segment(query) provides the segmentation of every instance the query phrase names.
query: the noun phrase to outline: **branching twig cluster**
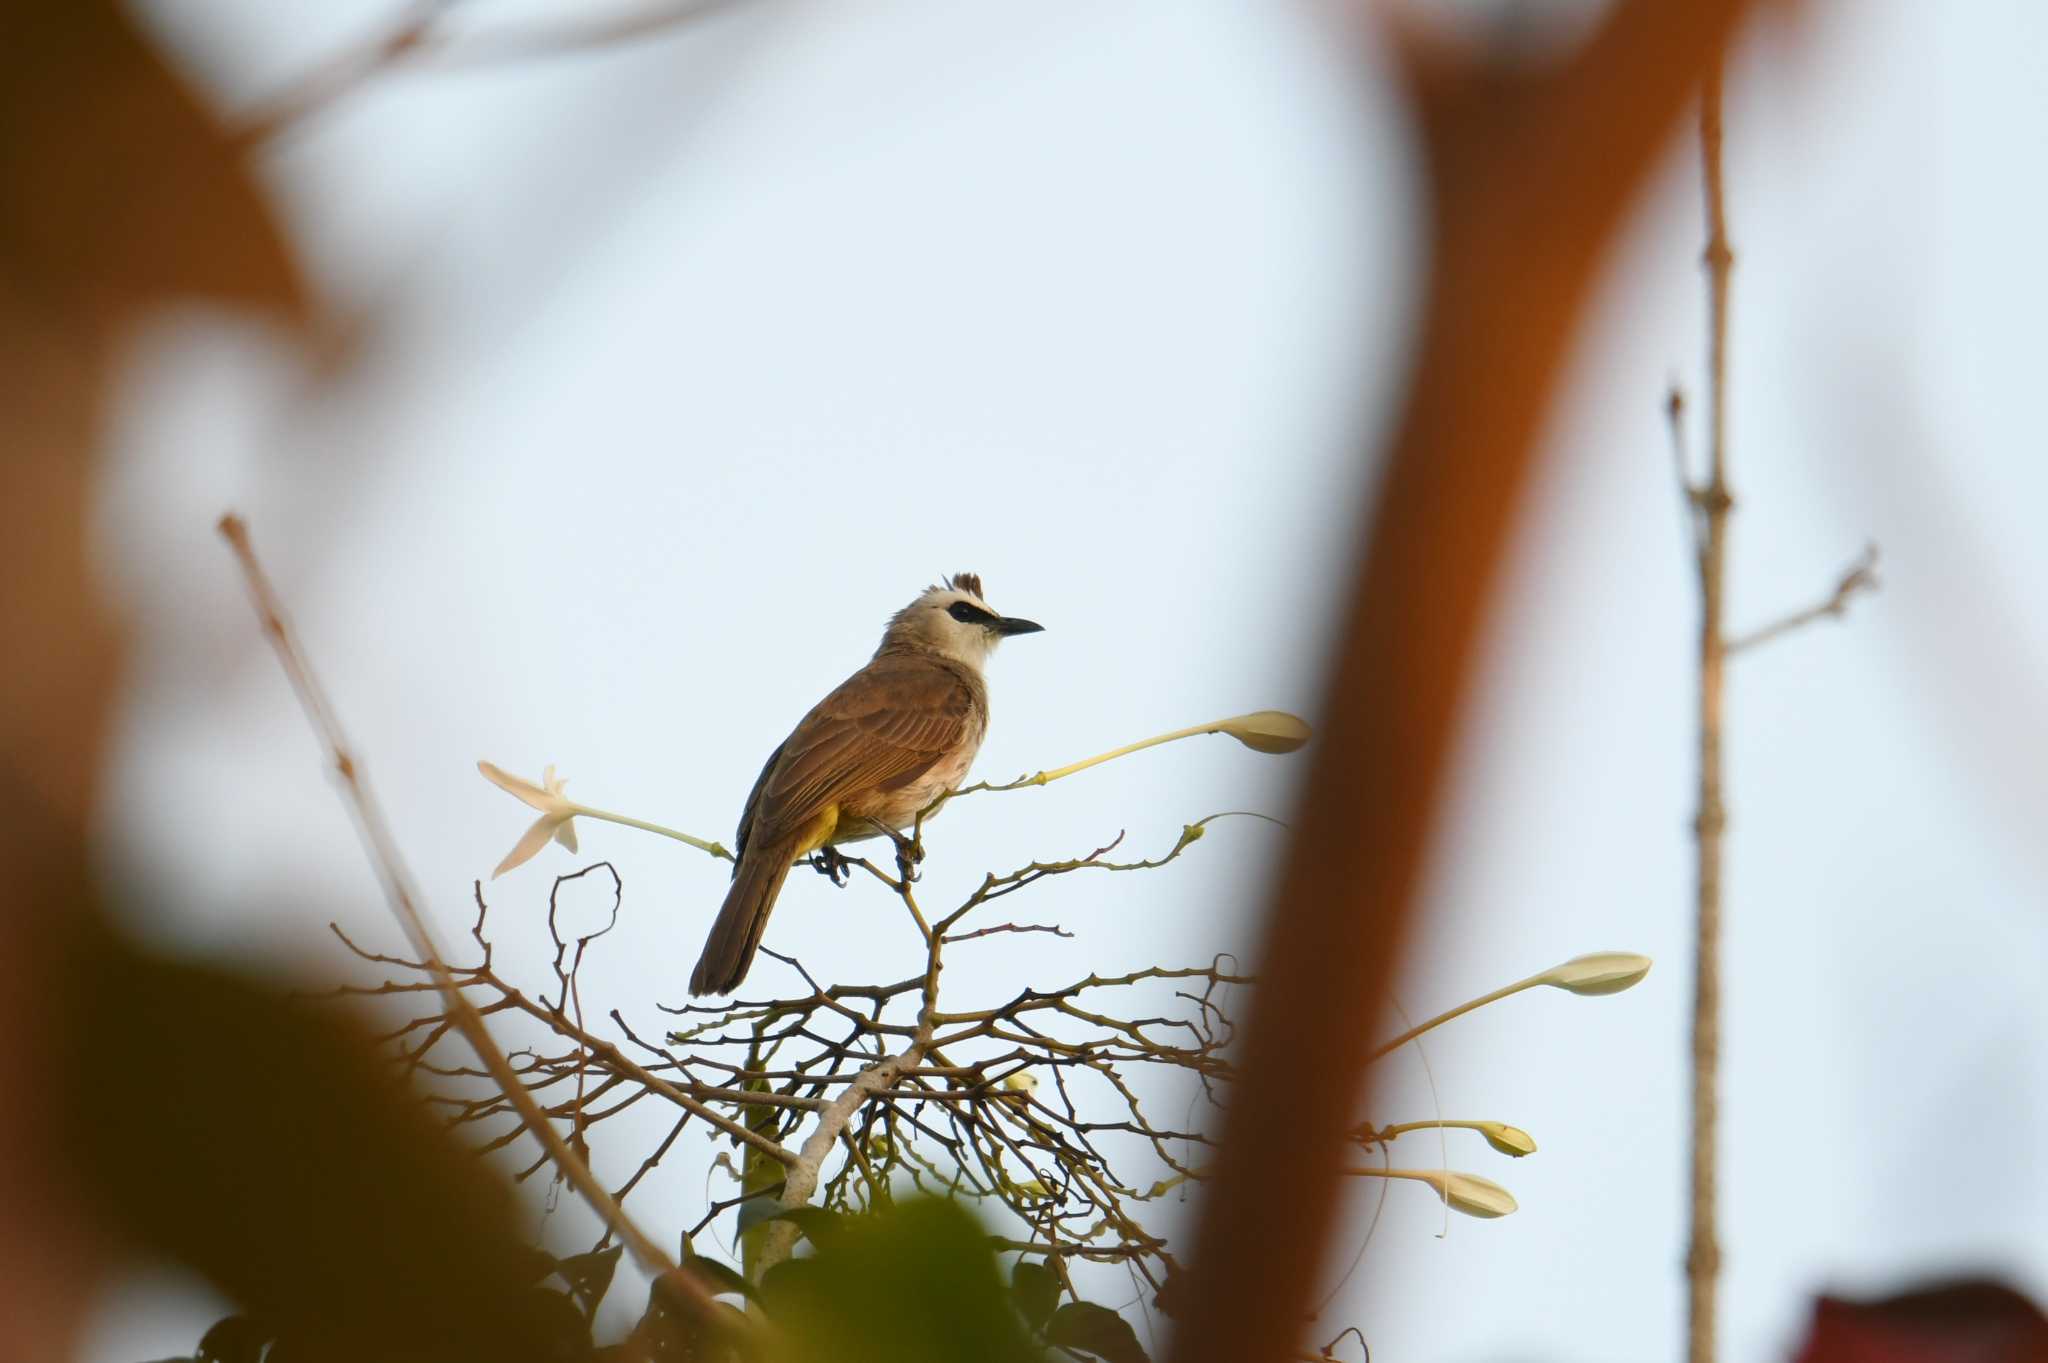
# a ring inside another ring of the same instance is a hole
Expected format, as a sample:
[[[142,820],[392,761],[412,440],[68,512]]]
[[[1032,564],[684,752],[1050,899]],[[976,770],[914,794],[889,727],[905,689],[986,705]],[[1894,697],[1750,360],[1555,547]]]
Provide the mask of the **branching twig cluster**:
[[[923,854],[919,843],[892,873],[864,859],[847,863],[885,886],[911,920],[923,949],[922,969],[890,984],[823,984],[796,959],[766,952],[793,969],[806,988],[787,996],[663,1007],[673,1023],[656,1039],[612,1008],[607,1037],[586,1020],[577,976],[591,946],[616,920],[622,885],[608,862],[558,878],[548,900],[552,980],[537,992],[519,985],[495,965],[488,904],[476,887],[475,963],[448,967],[481,1015],[508,1013],[541,1025],[550,1038],[511,1057],[524,1089],[582,1153],[592,1128],[636,1104],[670,1105],[676,1120],[612,1194],[621,1203],[668,1154],[693,1119],[770,1175],[704,1207],[688,1238],[738,1207],[742,1229],[767,1222],[760,1252],[747,1266],[756,1277],[791,1252],[799,1229],[775,1213],[811,1205],[838,1212],[866,1211],[913,1189],[978,1199],[998,1210],[1006,1247],[1045,1255],[1064,1277],[1071,1259],[1124,1264],[1159,1293],[1178,1267],[1164,1242],[1140,1223],[1139,1206],[1202,1174],[1212,1137],[1200,1122],[1155,1120],[1141,1097],[1159,1075],[1190,1077],[1213,1106],[1230,1077],[1228,987],[1251,982],[1223,956],[1203,966],[1153,967],[967,1005],[941,995],[950,950],[1008,934],[1066,931],[1051,922],[994,921],[990,906],[1052,878],[1088,871],[1136,872],[1167,866],[1203,836],[1207,819],[1187,826],[1167,851],[1149,859],[1114,860],[1122,836],[1084,855],[988,875],[956,905],[936,915],[922,905],[910,866]],[[434,1101],[485,1150],[512,1146],[525,1130],[506,1098],[467,1057],[442,1050],[454,1029],[423,963],[366,949],[335,930],[362,961],[396,972],[380,984],[342,987],[352,997],[419,996],[430,1008],[388,1033],[398,1063],[440,1081]],[[609,876],[615,901],[604,929],[574,937],[559,926],[559,894],[569,880]],[[1133,1152],[1153,1166],[1156,1182],[1129,1178]],[[543,1150],[520,1173],[526,1178],[550,1163]]]

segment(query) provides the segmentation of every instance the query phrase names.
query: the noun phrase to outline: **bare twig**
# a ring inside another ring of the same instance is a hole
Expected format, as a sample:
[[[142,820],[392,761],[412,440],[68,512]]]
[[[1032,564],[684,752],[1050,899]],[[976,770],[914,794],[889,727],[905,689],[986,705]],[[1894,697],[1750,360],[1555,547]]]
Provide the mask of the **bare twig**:
[[[1879,584],[1877,576],[1878,548],[1872,543],[1842,574],[1826,599],[1727,642],[1724,649],[1730,656],[1758,647],[1820,620],[1844,618],[1852,600],[1858,593],[1876,590]]]
[[[1672,450],[1676,486],[1680,498],[1683,527],[1690,564],[1697,575],[1700,557],[1704,552],[1705,531],[1700,501],[1696,495],[1685,420],[1686,402],[1683,390],[1675,382],[1667,392],[1665,409]]]
[[[1318,1357],[1325,1360],[1335,1360],[1335,1347],[1348,1336],[1355,1336],[1363,1353],[1366,1363],[1370,1363],[1371,1352],[1362,1331],[1355,1326],[1344,1329],[1321,1347]]]
[[[341,53],[243,117],[233,136],[243,145],[258,143],[325,112],[375,80],[403,68],[423,65],[479,67],[601,49],[649,37],[732,8],[739,0],[658,0],[634,10],[607,15],[585,16],[549,24],[489,31],[458,40],[436,31],[447,13],[461,0],[415,0],[389,28],[360,47]]]
[[[613,14],[581,16],[552,23],[484,32],[437,46],[427,56],[437,64],[479,66],[533,60],[610,48],[666,33],[737,7],[743,0],[653,0],[636,8]]]
[[[261,142],[328,109],[375,78],[403,64],[426,44],[437,22],[461,0],[410,0],[401,16],[389,28],[361,46],[335,55],[288,89],[246,114],[232,132],[236,141],[246,146]]]
[[[551,1123],[491,1035],[479,1012],[462,993],[422,913],[388,823],[371,795],[323,688],[288,628],[280,602],[256,556],[245,523],[237,514],[224,515],[218,527],[238,558],[261,623],[313,727],[330,754],[361,835],[395,916],[439,989],[447,1017],[468,1042],[510,1106],[579,1193],[651,1276],[668,1274],[674,1263],[630,1218]],[[686,1277],[670,1274],[665,1280],[677,1309],[708,1323],[718,1316],[711,1294]]]
[[[1722,731],[1724,717],[1725,601],[1728,522],[1733,506],[1727,474],[1726,432],[1728,303],[1733,256],[1727,232],[1722,156],[1722,60],[1718,55],[1709,67],[1701,102],[1700,125],[1707,231],[1704,260],[1708,284],[1708,434],[1706,480],[1692,490],[1701,525],[1698,577],[1701,602],[1698,647],[1695,945],[1695,985],[1692,1024],[1689,1239],[1685,1263],[1688,1284],[1687,1345],[1689,1363],[1711,1363],[1716,1355],[1716,1302],[1720,1253],[1717,1235],[1717,1141],[1720,1035],[1722,867],[1726,814],[1723,790]]]
[[[1188,1154],[1211,1149],[1208,1134],[1151,1122],[1127,1073],[1138,1066],[1189,1075],[1215,1103],[1233,1030],[1219,991],[1248,982],[1223,955],[1206,967],[1152,968],[1019,994],[990,1008],[942,1008],[938,990],[945,950],[954,940],[1051,927],[1029,923],[959,926],[994,897],[1082,869],[1151,870],[1181,856],[1197,841],[1205,821],[1187,827],[1165,855],[1144,861],[1109,863],[1115,840],[1071,860],[1033,862],[1008,876],[988,876],[956,909],[930,917],[917,905],[915,886],[876,872],[917,926],[924,968],[896,984],[824,986],[799,961],[771,952],[801,978],[808,991],[788,998],[669,1008],[693,1023],[659,1048],[635,1035],[616,1008],[609,1015],[644,1057],[636,1061],[586,1028],[559,1000],[527,993],[491,967],[487,905],[477,887],[479,964],[448,966],[460,989],[481,999],[481,1014],[513,1011],[548,1028],[564,1045],[519,1052],[510,1059],[515,1074],[547,1115],[578,1119],[587,1130],[648,1096],[672,1102],[748,1149],[742,1196],[715,1204],[690,1232],[750,1198],[848,1211],[887,1197],[893,1181],[999,1202],[1029,1229],[1035,1249],[1124,1264],[1156,1287],[1175,1269],[1164,1242],[1137,1221],[1138,1206],[1203,1173]],[[434,1057],[453,1027],[445,1010],[396,1027],[388,1037],[400,1064],[452,1081],[486,1080],[487,1072]],[[486,1095],[452,1093],[431,1098],[458,1127],[486,1127],[482,1148],[504,1148],[525,1130],[497,1125],[513,1111],[495,1087]],[[1131,1186],[1097,1142],[1113,1135],[1142,1139],[1168,1173],[1148,1191]],[[788,1254],[798,1232],[794,1222],[769,1222],[745,1239],[747,1271],[757,1276]],[[551,893],[552,991],[575,1000],[574,939],[554,924]],[[343,995],[413,995],[434,985],[389,978],[380,985],[344,986]],[[1142,988],[1170,994],[1177,1006],[1157,1016],[1117,1002]],[[418,975],[431,967],[349,944],[363,961]],[[1098,1085],[1112,1099],[1104,1112],[1069,1091],[1069,1076]],[[674,1126],[620,1191],[636,1186],[673,1145]],[[1046,1076],[1056,1097],[1040,1102],[1032,1080]]]
[[[1020,923],[1003,923],[947,936],[945,940],[952,943],[958,943],[998,934],[1046,933],[1070,940],[1074,934],[1056,924]]]

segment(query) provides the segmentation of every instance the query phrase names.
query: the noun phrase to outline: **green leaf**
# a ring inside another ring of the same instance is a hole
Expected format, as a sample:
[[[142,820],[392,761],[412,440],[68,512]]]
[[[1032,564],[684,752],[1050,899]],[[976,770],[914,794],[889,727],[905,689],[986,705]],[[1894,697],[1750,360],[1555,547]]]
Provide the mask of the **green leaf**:
[[[761,1223],[783,1221],[793,1223],[804,1237],[821,1251],[844,1243],[846,1239],[848,1219],[844,1214],[815,1206],[801,1206],[781,1210],[761,1219]]]
[[[1020,1313],[1033,1330],[1042,1334],[1057,1305],[1060,1289],[1060,1279],[1047,1262],[1031,1262],[1020,1259],[1014,1267],[1012,1274],[1012,1297]]]
[[[1154,1297],[1154,1308],[1170,1319],[1183,1319],[1188,1305],[1189,1290],[1185,1273],[1172,1261],[1168,1260],[1165,1265],[1164,1279]]]
[[[1115,1312],[1094,1303],[1070,1302],[1055,1312],[1045,1336],[1053,1344],[1091,1354],[1110,1363],[1151,1363],[1130,1324]]]
[[[557,1270],[557,1261],[553,1255],[537,1247],[521,1246],[513,1257],[515,1266],[512,1271],[523,1286],[530,1286],[536,1284]]]
[[[577,1358],[588,1352],[591,1344],[590,1326],[585,1313],[569,1295],[549,1288],[529,1288],[514,1301],[511,1312],[529,1357],[545,1359]]]
[[[816,1255],[779,1264],[765,1276],[760,1288],[771,1316],[789,1335],[792,1357],[852,1363],[1039,1363],[1043,1356],[1024,1331],[985,1231],[968,1211],[951,1201],[923,1199],[904,1203],[886,1213],[843,1219],[844,1238],[820,1247]]]
[[[756,1297],[756,1289],[739,1272],[722,1262],[702,1256],[690,1255],[679,1266],[698,1280],[714,1295],[736,1293],[752,1298]]]
[[[815,1258],[793,1258],[774,1265],[764,1274],[758,1288],[758,1297],[773,1318],[801,1309],[804,1302],[816,1294],[830,1292],[830,1270],[820,1266]]]
[[[561,1259],[556,1262],[555,1270],[569,1285],[577,1301],[583,1306],[586,1316],[594,1316],[610,1285],[624,1247],[615,1245],[609,1248]]]
[[[589,1352],[587,1363],[653,1363],[658,1360],[692,1360],[696,1363],[734,1363],[738,1357],[730,1347],[743,1336],[748,1323],[744,1314],[727,1302],[716,1303],[710,1321],[703,1320],[677,1305],[677,1294],[666,1290],[670,1276],[687,1273],[687,1266],[657,1277],[650,1285],[647,1307],[627,1340]]]
[[[386,1359],[400,1339],[413,1356],[511,1358],[525,1353],[511,1309],[531,1270],[516,1205],[499,1168],[462,1146],[416,1094],[396,1083],[388,1055],[339,1008],[280,997],[277,988],[222,968],[165,958],[80,923],[85,934],[63,962],[72,972],[50,995],[68,1010],[50,1033],[66,1045],[49,1060],[52,1075],[100,1076],[132,1061],[137,1030],[151,1037],[151,1060],[121,1085],[67,1083],[47,1096],[77,1167],[90,1172],[96,1202],[124,1243],[190,1268],[284,1340],[311,1342],[299,1356]],[[82,893],[65,921],[102,919]],[[133,1139],[137,1111],[154,1113],[147,1142]],[[159,903],[138,895],[135,910]]]

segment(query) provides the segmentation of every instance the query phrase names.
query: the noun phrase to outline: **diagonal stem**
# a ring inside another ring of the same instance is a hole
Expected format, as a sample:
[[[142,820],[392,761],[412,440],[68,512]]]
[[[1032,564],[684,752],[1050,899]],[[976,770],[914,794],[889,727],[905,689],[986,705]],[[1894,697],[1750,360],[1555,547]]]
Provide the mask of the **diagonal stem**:
[[[689,845],[714,857],[730,861],[735,859],[732,853],[719,842],[705,840],[666,826],[620,814],[570,802],[574,817],[594,819],[660,835]]]
[[[315,731],[329,750],[360,832],[393,911],[417,955],[428,966],[452,1022],[468,1042],[505,1097],[566,1178],[680,1309],[705,1322],[721,1318],[711,1295],[694,1278],[672,1272],[675,1263],[634,1222],[549,1121],[496,1042],[473,1003],[464,995],[424,918],[389,826],[368,790],[322,686],[286,625],[281,605],[254,552],[245,521],[230,513],[217,526],[237,556],[263,627]]]

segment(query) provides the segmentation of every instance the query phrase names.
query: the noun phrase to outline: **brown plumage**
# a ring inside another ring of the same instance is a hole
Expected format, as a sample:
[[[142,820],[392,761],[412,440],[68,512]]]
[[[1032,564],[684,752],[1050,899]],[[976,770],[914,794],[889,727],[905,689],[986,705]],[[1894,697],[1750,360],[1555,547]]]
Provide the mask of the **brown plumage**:
[[[958,573],[943,586],[929,589],[892,619],[877,654],[810,711],[763,765],[740,821],[733,881],[689,984],[693,994],[729,993],[744,980],[792,863],[827,845],[874,837],[907,827],[939,795],[958,786],[971,766],[986,730],[989,708],[980,664],[999,638],[1040,628],[1031,622],[996,616],[981,599],[979,578]]]

